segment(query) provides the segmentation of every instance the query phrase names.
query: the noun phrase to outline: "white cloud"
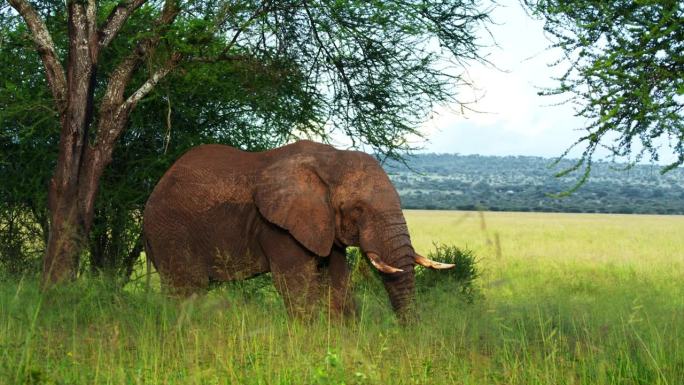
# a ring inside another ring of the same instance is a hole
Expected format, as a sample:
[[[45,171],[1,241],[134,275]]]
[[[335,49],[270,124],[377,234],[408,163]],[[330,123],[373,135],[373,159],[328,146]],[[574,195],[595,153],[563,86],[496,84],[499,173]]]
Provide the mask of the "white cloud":
[[[493,16],[498,25],[492,26],[491,30],[499,47],[492,47],[488,59],[497,67],[475,64],[467,71],[478,90],[463,89],[459,97],[464,100],[478,99],[471,107],[481,113],[466,111],[463,115],[459,106],[444,106],[437,108],[432,118],[423,125],[422,130],[427,136],[426,150],[438,152],[481,153],[496,155],[530,155],[557,156],[580,135],[574,129],[582,126],[582,121],[575,117],[570,106],[547,106],[556,101],[537,95],[540,87],[554,85],[552,77],[558,73],[558,69],[549,68],[548,64],[557,58],[556,53],[546,50],[550,43],[544,36],[541,22],[530,19],[516,0],[502,1],[503,6],[496,9]]]

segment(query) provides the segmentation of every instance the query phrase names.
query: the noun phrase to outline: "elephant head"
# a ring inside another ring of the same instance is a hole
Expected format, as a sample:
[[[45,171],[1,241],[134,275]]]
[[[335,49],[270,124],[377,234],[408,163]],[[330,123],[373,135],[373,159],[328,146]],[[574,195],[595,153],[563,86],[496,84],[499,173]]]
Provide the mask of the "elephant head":
[[[380,273],[394,310],[402,318],[408,315],[413,302],[415,287],[414,265],[418,264],[431,268],[443,269],[454,266],[432,261],[417,254],[412,245],[405,219],[401,210],[399,197],[389,178],[380,165],[372,156],[361,152],[336,150],[328,146],[316,145],[316,150],[293,155],[277,162],[265,169],[255,192],[255,201],[262,215],[273,223],[287,230],[302,245],[317,255],[323,257],[330,255],[332,247],[359,246],[372,264]]]

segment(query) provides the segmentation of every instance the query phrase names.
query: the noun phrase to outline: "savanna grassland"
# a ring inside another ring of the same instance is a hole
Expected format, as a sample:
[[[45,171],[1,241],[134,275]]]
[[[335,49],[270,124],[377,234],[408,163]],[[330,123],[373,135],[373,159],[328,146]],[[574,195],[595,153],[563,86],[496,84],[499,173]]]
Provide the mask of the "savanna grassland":
[[[416,249],[425,253],[434,249],[433,242],[470,248],[478,258],[481,275],[476,281],[477,292],[471,304],[462,296],[458,284],[433,273],[419,280],[418,301],[420,321],[409,327],[398,327],[377,278],[364,261],[355,268],[355,283],[360,312],[358,322],[340,322],[321,315],[320,320],[309,323],[287,319],[283,305],[265,278],[219,287],[203,297],[180,302],[162,297],[153,278],[152,290],[146,291],[144,276],[117,291],[99,279],[88,278],[42,295],[33,279],[0,283],[0,384],[428,384],[684,384],[684,216],[665,216],[407,211],[407,217]]]

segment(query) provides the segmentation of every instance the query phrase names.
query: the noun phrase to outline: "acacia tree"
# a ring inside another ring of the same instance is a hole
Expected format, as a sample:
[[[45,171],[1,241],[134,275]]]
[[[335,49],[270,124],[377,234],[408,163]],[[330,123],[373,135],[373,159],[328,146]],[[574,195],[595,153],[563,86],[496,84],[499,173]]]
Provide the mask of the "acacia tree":
[[[261,150],[280,144],[290,129],[316,120],[315,107],[303,91],[304,77],[293,71],[284,74],[279,64],[264,58],[257,72],[249,62],[222,61],[214,63],[196,63],[169,74],[130,115],[130,123],[119,139],[112,156],[112,163],[105,169],[95,201],[94,216],[84,263],[79,264],[79,271],[88,269],[95,274],[104,274],[120,283],[127,282],[141,250],[141,216],[143,205],[155,182],[175,158],[194,144],[218,141],[248,150]],[[24,25],[0,25],[0,151],[0,224],[0,270],[18,276],[35,271],[48,239],[47,192],[44,186],[56,162],[59,131],[54,125],[56,113],[52,107],[50,92],[45,82],[41,63]],[[64,18],[46,17],[46,25],[53,35],[57,52],[66,49],[66,25]],[[154,15],[142,9],[127,20],[126,29],[142,30],[152,22]],[[103,55],[99,66],[105,74],[117,64],[115,55]],[[115,40],[108,50],[127,52],[128,47]],[[142,78],[131,80],[135,84],[144,81],[143,74],[138,75]],[[250,93],[240,92],[250,88]]]
[[[564,56],[555,64],[568,65],[568,70],[558,79],[558,87],[541,92],[548,95],[565,95],[577,106],[576,113],[587,120],[584,133],[564,155],[572,148],[579,145],[585,146],[582,156],[574,165],[561,172],[560,176],[579,170],[583,171],[575,189],[587,179],[591,170],[592,158],[598,147],[606,147],[615,158],[628,158],[633,165],[645,156],[656,162],[663,147],[674,155],[674,160],[662,168],[662,173],[684,164],[684,3],[676,0],[653,1],[555,0],[522,0],[528,10],[545,21],[545,30],[553,41],[553,46],[562,49]]]
[[[72,277],[92,226],[99,184],[135,108],[170,74],[203,63],[231,62],[252,73],[275,72],[280,77],[294,76],[301,79],[297,92],[302,92],[308,101],[308,110],[315,112],[312,119],[302,119],[288,130],[271,131],[264,120],[260,130],[275,143],[285,141],[294,134],[315,134],[326,139],[332,127],[390,157],[409,146],[405,136],[417,133],[416,127],[435,102],[453,101],[455,86],[462,78],[445,68],[445,58],[455,59],[458,64],[470,59],[480,59],[474,34],[478,25],[487,21],[487,14],[478,0],[386,1],[325,0],[257,1],[228,1],[132,0],[110,1],[86,0],[48,1],[6,0],[16,13],[3,9],[1,15],[7,20],[19,15],[25,24],[41,59],[60,129],[58,156],[48,189],[49,237],[43,268],[43,284],[52,284]],[[61,20],[66,24],[65,48],[60,50],[45,21]],[[138,31],[126,27],[130,19],[141,12],[152,15],[151,21]],[[287,105],[289,95],[278,95],[276,105]],[[244,94],[254,93],[254,89],[242,88],[237,91]],[[206,114],[212,114],[210,105],[203,108]]]

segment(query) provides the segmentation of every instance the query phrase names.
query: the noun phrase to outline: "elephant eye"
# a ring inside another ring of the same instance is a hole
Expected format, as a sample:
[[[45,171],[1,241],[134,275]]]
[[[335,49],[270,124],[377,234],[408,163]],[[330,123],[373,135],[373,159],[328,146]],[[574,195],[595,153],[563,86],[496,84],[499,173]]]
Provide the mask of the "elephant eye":
[[[348,201],[341,203],[341,211],[346,219],[350,220],[355,222],[358,218],[362,217],[365,210],[363,205],[361,202]]]
[[[355,204],[352,209],[351,211],[351,215],[356,218],[360,217],[363,214],[364,210],[363,206],[360,204]]]

